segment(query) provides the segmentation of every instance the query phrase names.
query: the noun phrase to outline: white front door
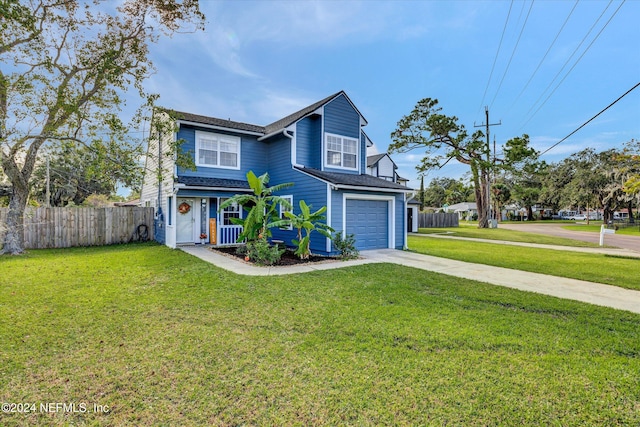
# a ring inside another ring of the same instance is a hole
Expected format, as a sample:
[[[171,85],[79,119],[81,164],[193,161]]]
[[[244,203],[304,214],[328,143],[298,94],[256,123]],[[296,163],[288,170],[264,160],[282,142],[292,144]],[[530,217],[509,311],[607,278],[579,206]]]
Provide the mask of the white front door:
[[[194,200],[195,199],[177,198],[177,230],[176,243],[194,243],[195,210],[194,212],[195,205]]]

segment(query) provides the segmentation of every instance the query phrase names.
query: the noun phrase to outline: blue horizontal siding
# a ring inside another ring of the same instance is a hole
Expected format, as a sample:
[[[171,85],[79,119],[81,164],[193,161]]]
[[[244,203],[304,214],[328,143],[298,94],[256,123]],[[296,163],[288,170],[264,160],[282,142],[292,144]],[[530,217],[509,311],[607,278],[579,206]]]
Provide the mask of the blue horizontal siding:
[[[231,135],[241,137],[240,170],[235,170],[211,167],[197,167],[196,170],[187,170],[182,168],[178,168],[178,176],[190,176],[207,177],[246,180],[246,173],[252,169],[257,176],[267,171],[267,160],[268,148],[267,143],[263,142],[257,141],[257,137],[221,131],[212,132],[206,129],[200,129],[193,127],[182,126],[177,134],[177,138],[185,141],[181,148],[185,152],[191,152],[195,162],[195,130],[207,132]]]
[[[291,168],[287,169],[278,169],[276,174],[277,180],[272,180],[273,184],[288,182],[295,182],[294,186],[284,189],[276,194],[281,195],[293,195],[293,211],[295,215],[300,213],[299,203],[303,199],[306,204],[311,206],[313,212],[327,205],[326,196],[326,184],[318,180]],[[313,253],[326,254],[326,238],[317,232],[311,233],[311,249]],[[297,239],[297,229],[289,230],[272,229],[273,238],[283,240],[287,246],[293,246],[292,239]]]
[[[360,139],[361,134],[360,125],[360,116],[343,94],[339,96],[324,106],[324,131],[353,138]]]
[[[365,173],[366,168],[366,144],[363,143],[363,137],[360,125],[360,115],[343,94],[324,106],[324,132],[340,135],[356,139],[360,141],[359,148],[358,170],[324,167],[324,170],[336,172],[355,174]],[[324,148],[324,135],[321,142]]]
[[[315,116],[311,117],[306,117],[296,124],[296,163],[312,168],[321,169],[322,159],[322,144],[321,127],[322,125],[320,116]]]

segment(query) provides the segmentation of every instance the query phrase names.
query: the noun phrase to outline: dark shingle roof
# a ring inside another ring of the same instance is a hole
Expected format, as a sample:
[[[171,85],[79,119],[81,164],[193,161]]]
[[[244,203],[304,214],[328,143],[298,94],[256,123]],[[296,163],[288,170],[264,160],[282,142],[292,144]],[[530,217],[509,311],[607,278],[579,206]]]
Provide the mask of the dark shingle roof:
[[[265,133],[268,134],[275,132],[281,129],[283,129],[301,119],[338,96],[345,92],[340,91],[321,100],[296,112],[270,124],[265,127]]]
[[[188,186],[199,187],[212,187],[221,188],[244,189],[250,189],[249,185],[247,181],[230,179],[184,176],[178,176],[177,182]]]
[[[198,123],[232,129],[257,133],[264,135],[268,135],[283,129],[308,115],[340,95],[347,95],[342,90],[298,111],[274,122],[266,126],[263,126],[205,116],[184,112],[174,111],[178,120],[182,120],[190,122]]]
[[[176,111],[175,113],[178,120],[182,120],[192,122],[199,123],[232,129],[247,131],[261,134],[265,134],[265,127],[257,125],[239,122],[217,118]]]
[[[341,185],[365,187],[369,187],[373,189],[378,188],[402,190],[407,191],[411,191],[411,189],[396,183],[365,174],[352,174],[332,172],[322,171],[316,169],[304,167],[297,167],[295,168],[315,177],[335,185]]]
[[[367,167],[370,167],[377,163],[380,159],[386,155],[388,154],[384,153],[381,153],[383,154],[379,154],[368,156],[367,159]]]

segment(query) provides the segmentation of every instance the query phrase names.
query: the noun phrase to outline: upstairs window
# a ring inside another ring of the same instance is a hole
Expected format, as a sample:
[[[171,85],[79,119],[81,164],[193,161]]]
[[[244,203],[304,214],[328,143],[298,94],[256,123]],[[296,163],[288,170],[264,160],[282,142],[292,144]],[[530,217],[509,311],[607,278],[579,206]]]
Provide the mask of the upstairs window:
[[[326,154],[326,162],[325,166],[339,168],[357,170],[358,168],[358,140],[356,139],[333,134],[326,134],[325,140]]]
[[[196,166],[213,167],[231,169],[240,169],[240,138],[234,136],[196,131]]]

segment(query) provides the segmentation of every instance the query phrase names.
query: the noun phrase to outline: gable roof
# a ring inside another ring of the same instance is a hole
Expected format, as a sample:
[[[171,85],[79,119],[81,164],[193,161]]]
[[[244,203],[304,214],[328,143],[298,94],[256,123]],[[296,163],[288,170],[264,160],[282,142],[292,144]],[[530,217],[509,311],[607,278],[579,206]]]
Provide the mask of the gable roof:
[[[265,132],[265,127],[257,125],[211,117],[184,112],[174,111],[179,122],[191,122],[195,124],[203,124],[222,128],[238,130],[250,132],[263,135]]]
[[[387,155],[387,153],[381,153],[383,154],[379,154],[368,156],[367,157],[367,167],[371,167],[377,163],[378,163],[380,159]]]
[[[337,186],[356,187],[364,187],[381,190],[395,190],[398,192],[411,192],[415,191],[402,185],[366,174],[352,174],[332,172],[323,171],[311,168],[295,166],[294,168],[305,173],[321,180]]]
[[[253,133],[261,136],[265,136],[273,134],[283,130],[294,123],[311,114],[319,108],[330,102],[341,95],[343,95],[366,124],[366,120],[344,91],[339,91],[319,101],[265,126],[227,120],[219,118],[200,115],[184,112],[174,111],[177,116],[177,121],[193,124],[201,124],[214,127],[241,131]]]
[[[447,211],[455,211],[453,212],[462,211],[477,210],[477,206],[475,202],[463,202],[459,203],[448,206]]]
[[[344,94],[344,91],[340,91],[304,108],[281,119],[266,126],[265,129],[265,133],[269,134],[285,128],[289,126],[299,120],[312,113],[319,108],[332,100],[341,94]]]

